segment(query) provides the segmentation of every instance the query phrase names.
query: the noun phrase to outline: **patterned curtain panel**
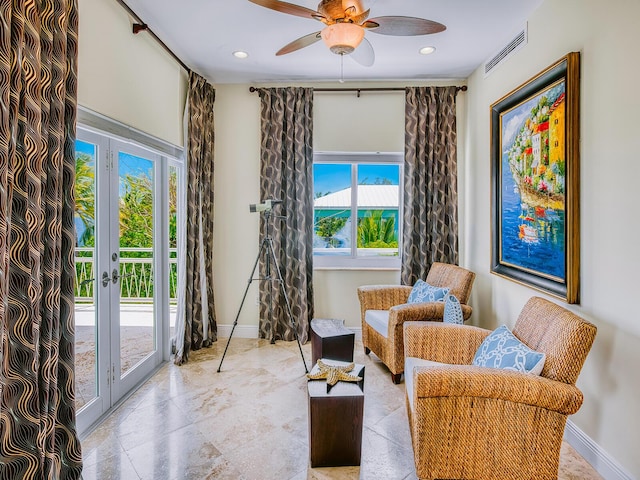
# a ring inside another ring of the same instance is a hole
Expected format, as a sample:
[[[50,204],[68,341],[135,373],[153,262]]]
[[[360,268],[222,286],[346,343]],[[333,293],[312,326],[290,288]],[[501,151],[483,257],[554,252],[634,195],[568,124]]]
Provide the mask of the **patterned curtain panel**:
[[[185,317],[183,334],[177,335],[175,363],[179,365],[188,360],[190,351],[209,346],[212,342],[217,340],[217,325],[215,317],[213,285],[213,270],[212,266],[213,252],[214,190],[213,178],[214,170],[214,112],[215,90],[204,78],[191,71],[188,96],[187,144],[187,214],[186,256]]]
[[[403,246],[401,280],[404,285],[413,285],[417,279],[425,279],[433,261],[458,264],[458,225],[456,99],[457,87],[410,87],[406,89],[405,124],[404,216],[403,221]]]
[[[261,101],[261,153],[260,194],[263,201],[269,199],[282,200],[282,204],[275,204],[269,219],[263,213],[260,227],[261,241],[270,233],[276,260],[282,276],[286,298],[277,279],[278,275],[274,265],[270,264],[267,272],[266,254],[260,257],[260,277],[264,279],[269,273],[273,281],[260,281],[260,311],[259,334],[261,339],[293,341],[297,336],[301,343],[307,343],[310,323],[313,316],[312,264],[313,260],[313,183],[312,114],[313,90],[309,88],[275,88],[271,89],[258,89]],[[288,312],[287,299],[290,306],[292,321]]]
[[[2,1],[0,12],[0,293],[0,479],[79,479],[82,468],[81,450],[76,431],[74,376],[74,242],[75,120],[76,116],[78,19],[77,2],[72,0],[42,1]]]

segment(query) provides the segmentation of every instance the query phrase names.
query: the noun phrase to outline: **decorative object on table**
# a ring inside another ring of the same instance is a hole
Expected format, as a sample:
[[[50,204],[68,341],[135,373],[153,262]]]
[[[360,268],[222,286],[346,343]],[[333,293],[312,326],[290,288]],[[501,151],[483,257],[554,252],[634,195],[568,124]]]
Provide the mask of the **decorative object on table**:
[[[314,366],[318,359],[322,358],[349,362],[353,361],[355,333],[344,326],[344,320],[315,318],[310,322],[311,330],[310,336],[311,340],[312,364]]]
[[[580,53],[572,52],[496,102],[491,107],[492,215],[492,273],[541,290],[560,298],[569,303],[579,303],[579,85]]]
[[[354,370],[356,364],[350,363],[347,365],[332,365],[324,363],[321,358],[317,363],[319,371],[313,372],[307,374],[308,379],[313,380],[326,379],[328,387],[333,386],[339,381],[358,382],[363,378],[356,375],[352,375],[348,373]]]
[[[357,288],[361,310],[362,332],[362,342],[367,356],[372,350],[390,370],[392,381],[396,384],[400,383],[404,367],[403,326],[405,322],[418,320],[443,322],[445,302],[441,301],[414,303],[407,303],[413,287],[403,285],[368,285]],[[472,310],[471,306],[467,305],[475,277],[475,273],[456,265],[439,262],[434,262],[431,266],[424,283],[439,288],[445,288],[459,300],[465,321],[471,316]]]

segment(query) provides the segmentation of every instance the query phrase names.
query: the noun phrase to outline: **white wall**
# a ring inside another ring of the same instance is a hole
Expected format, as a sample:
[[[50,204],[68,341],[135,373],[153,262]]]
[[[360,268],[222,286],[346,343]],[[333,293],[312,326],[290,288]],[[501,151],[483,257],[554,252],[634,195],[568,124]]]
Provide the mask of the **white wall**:
[[[143,32],[136,35],[132,33],[132,20],[124,9],[115,0],[79,0],[78,104],[175,145],[183,147],[183,133],[182,120],[188,80],[188,74],[148,33]]]
[[[529,20],[528,44],[485,78],[479,69],[469,78],[466,169],[468,177],[476,180],[467,184],[466,246],[468,267],[477,273],[473,294],[474,322],[492,328],[501,323],[512,325],[524,303],[533,295],[547,296],[532,289],[490,274],[490,171],[489,144],[490,140],[489,105],[570,51],[581,52],[581,233],[581,304],[567,307],[598,326],[597,338],[578,381],[585,397],[583,407],[570,420],[632,476],[640,478],[640,406],[640,376],[637,370],[640,359],[640,324],[635,303],[638,286],[640,225],[634,216],[637,200],[637,182],[640,177],[640,137],[637,132],[640,97],[637,93],[637,80],[640,75],[640,63],[634,47],[640,43],[640,3],[636,0],[616,0],[605,2],[597,0],[546,0]]]
[[[231,325],[235,319],[258,251],[258,237],[259,215],[249,212],[248,204],[259,202],[260,117],[260,101],[257,93],[250,93],[248,85],[222,85],[216,85],[215,113],[216,117],[215,186],[216,197],[214,238],[216,254],[214,259],[216,307],[220,326]],[[317,92],[314,96],[314,149],[318,151],[387,152],[404,150],[404,92],[362,92],[360,98],[354,93],[337,93]],[[314,274],[315,316],[319,318],[341,318],[350,328],[360,328],[360,313],[356,290],[358,286],[368,284],[398,284],[400,280],[399,270],[347,270],[315,269]],[[258,311],[256,304],[258,284],[253,281],[237,322],[247,336],[257,331]],[[358,87],[387,86],[403,87],[407,84],[386,84],[335,85],[321,84],[301,86],[330,87]],[[464,119],[464,93],[459,95],[459,115]],[[460,82],[432,82],[431,85],[447,85]],[[464,131],[464,121],[459,127]]]

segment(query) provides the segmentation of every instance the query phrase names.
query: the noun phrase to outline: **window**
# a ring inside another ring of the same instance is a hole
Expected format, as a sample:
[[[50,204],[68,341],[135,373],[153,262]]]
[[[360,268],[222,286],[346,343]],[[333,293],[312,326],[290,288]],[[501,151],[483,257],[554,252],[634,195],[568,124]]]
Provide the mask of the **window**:
[[[402,153],[349,153],[323,152],[314,154],[314,263],[316,267],[398,268],[400,264],[401,214],[402,197],[401,178],[404,157]]]

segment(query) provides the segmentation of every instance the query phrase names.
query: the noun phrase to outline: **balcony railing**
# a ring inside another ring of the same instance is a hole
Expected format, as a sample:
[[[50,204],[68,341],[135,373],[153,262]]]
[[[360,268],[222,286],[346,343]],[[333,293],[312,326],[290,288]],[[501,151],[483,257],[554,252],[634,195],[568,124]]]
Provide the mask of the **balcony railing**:
[[[120,276],[121,302],[132,303],[149,303],[153,301],[154,287],[153,248],[120,248]],[[95,271],[94,248],[90,247],[77,247],[75,259],[76,272],[75,299],[77,303],[94,303],[94,288],[100,281],[100,275]],[[175,304],[177,285],[177,266],[176,249],[170,249],[169,268],[169,284],[170,302]]]

